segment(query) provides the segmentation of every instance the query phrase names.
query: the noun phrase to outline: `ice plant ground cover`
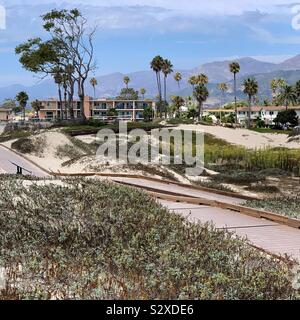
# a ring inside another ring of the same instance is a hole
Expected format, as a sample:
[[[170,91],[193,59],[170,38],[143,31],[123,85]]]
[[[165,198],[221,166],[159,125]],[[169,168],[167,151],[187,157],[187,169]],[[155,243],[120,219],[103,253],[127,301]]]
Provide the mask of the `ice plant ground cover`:
[[[276,213],[294,218],[300,219],[300,197],[298,196],[294,196],[292,197],[276,197],[271,199],[267,199],[248,201],[245,204],[246,206],[263,210]]]
[[[116,185],[112,183],[95,180],[69,179],[58,184],[54,181],[37,183],[33,181],[19,180],[7,176],[0,179],[0,258],[1,278],[0,299],[194,299],[286,299],[299,298],[299,293],[292,288],[293,275],[290,267],[284,263],[265,255],[250,246],[245,240],[234,237],[226,231],[220,231],[209,225],[192,224],[164,208],[148,195],[138,190]]]

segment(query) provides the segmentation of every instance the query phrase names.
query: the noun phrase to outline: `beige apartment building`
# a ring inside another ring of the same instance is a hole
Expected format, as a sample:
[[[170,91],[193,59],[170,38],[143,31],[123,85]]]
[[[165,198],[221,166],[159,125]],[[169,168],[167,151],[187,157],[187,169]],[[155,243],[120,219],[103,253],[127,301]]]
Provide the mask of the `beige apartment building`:
[[[150,107],[155,112],[156,103],[152,100],[127,100],[105,99],[93,99],[89,97],[86,97],[84,103],[84,113],[87,119],[92,118],[101,120],[105,121],[111,118],[108,113],[110,109],[116,109],[116,114],[115,118],[119,120],[128,121],[140,121],[144,120],[144,109]],[[41,119],[50,120],[59,119],[60,117],[61,110],[59,101],[55,99],[51,99],[47,100],[41,101],[41,109],[39,112],[39,118]],[[80,107],[80,101],[76,99],[73,103],[73,110],[75,118],[79,118],[81,114]],[[63,101],[62,109],[64,110],[64,118],[66,118],[66,112],[68,119],[70,116],[69,111],[65,111],[65,105]]]
[[[12,118],[12,111],[13,110],[9,109],[0,108],[0,121],[6,121],[4,122],[11,120]]]

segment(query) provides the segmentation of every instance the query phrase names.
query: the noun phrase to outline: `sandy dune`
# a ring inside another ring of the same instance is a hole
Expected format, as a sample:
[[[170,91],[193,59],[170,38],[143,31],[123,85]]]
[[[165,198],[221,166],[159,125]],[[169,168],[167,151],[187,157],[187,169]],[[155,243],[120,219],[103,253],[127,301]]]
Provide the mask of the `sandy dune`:
[[[216,126],[192,125],[181,125],[177,128],[180,130],[188,130],[203,131],[206,133],[212,134],[218,138],[223,139],[233,144],[242,145],[247,148],[251,148],[253,149],[257,148],[277,147],[296,148],[300,148],[300,142],[288,142],[288,138],[289,138],[287,134],[282,134],[260,133],[256,132],[245,129],[233,129]]]

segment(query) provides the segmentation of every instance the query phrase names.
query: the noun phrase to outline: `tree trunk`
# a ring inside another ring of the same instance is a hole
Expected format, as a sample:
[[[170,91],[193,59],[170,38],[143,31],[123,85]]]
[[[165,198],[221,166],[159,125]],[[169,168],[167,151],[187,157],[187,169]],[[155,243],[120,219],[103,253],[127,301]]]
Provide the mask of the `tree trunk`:
[[[251,127],[251,96],[249,96],[249,100],[248,113],[248,129],[252,128]]]
[[[25,123],[26,115],[26,105],[25,105],[22,107],[23,111],[23,120]]]
[[[64,118],[62,117],[63,113],[62,102],[62,98],[61,85],[58,85],[58,89],[59,97],[60,109],[59,107],[60,111],[60,119]]]
[[[80,117],[83,122],[87,121],[86,120],[86,117],[84,113],[84,97],[85,99],[84,94],[85,96],[84,89],[84,82],[82,81],[78,81],[78,94],[80,101]]]
[[[238,117],[237,102],[237,92],[236,88],[237,90],[236,85],[236,73],[234,73],[234,93],[235,99],[234,97],[235,101],[235,122],[237,126],[238,123]]]
[[[68,89],[64,88],[64,114],[62,119],[67,118],[67,90]]]
[[[201,119],[202,121],[202,102],[199,102],[198,117],[199,122]]]

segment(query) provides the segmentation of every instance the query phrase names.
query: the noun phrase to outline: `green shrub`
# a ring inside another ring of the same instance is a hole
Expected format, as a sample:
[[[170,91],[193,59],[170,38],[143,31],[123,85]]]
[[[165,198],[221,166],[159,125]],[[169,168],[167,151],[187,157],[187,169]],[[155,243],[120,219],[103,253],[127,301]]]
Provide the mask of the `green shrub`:
[[[234,237],[225,230],[216,230],[211,226],[188,223],[185,219],[163,208],[151,197],[140,191],[106,182],[81,180],[65,180],[63,186],[53,185],[33,185],[25,187],[21,182],[9,182],[0,185],[0,266],[5,269],[5,283],[0,290],[0,299],[170,299],[290,299],[298,297],[298,293],[292,289],[290,278],[292,274],[287,265],[277,259],[267,256],[253,248],[244,240]]]

